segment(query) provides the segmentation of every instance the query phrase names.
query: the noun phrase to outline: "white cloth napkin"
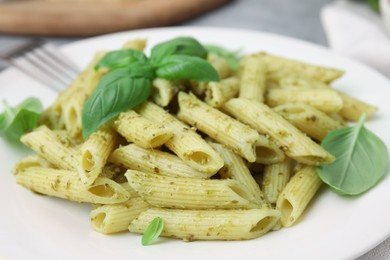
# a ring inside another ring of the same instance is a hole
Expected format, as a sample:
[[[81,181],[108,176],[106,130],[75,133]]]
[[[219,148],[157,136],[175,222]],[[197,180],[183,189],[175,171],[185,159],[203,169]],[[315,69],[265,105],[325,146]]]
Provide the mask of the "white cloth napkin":
[[[341,0],[332,3],[324,7],[321,12],[321,17],[330,48],[339,53],[361,61],[383,73],[390,78],[390,34],[387,34],[380,16],[370,9],[367,5],[360,2]]]

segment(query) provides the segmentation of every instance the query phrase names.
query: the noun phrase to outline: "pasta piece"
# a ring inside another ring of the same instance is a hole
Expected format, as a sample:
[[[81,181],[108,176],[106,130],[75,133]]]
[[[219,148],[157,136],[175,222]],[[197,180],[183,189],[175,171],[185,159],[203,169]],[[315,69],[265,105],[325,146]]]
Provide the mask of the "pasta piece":
[[[129,183],[138,193],[142,197],[150,204],[157,207],[190,209],[241,208],[260,208],[253,200],[253,197],[247,191],[242,184],[235,180],[217,180],[219,179],[206,180],[168,177],[149,173],[145,173],[129,169],[125,175]]]
[[[129,183],[127,182],[127,178],[126,181],[120,184],[130,195],[130,198],[133,198],[140,197],[137,191],[131,187]]]
[[[280,194],[288,182],[290,178],[292,167],[292,160],[289,158],[287,156],[283,162],[267,165],[264,167],[262,187],[266,201],[271,204],[275,205]]]
[[[123,44],[122,49],[132,49],[140,51],[143,51],[145,48],[147,43],[147,39],[145,38],[138,38],[136,39],[132,39],[128,41]]]
[[[220,79],[224,79],[228,77],[232,74],[229,64],[225,58],[211,53],[212,54],[209,53],[207,57],[207,61],[211,64],[218,73]]]
[[[264,199],[263,194],[259,186],[253,177],[251,173],[246,165],[245,161],[239,156],[226,148],[222,145],[217,143],[209,142],[209,143],[220,155],[224,161],[224,166],[219,172],[220,176],[224,179],[231,179],[236,180],[242,183],[246,187],[248,192],[253,196],[253,200],[257,202],[257,204],[261,206],[266,203]]]
[[[165,79],[157,78],[153,80],[153,84],[152,95],[151,95],[153,102],[162,107],[164,107],[168,105],[179,90],[179,86],[176,85],[178,84],[171,81]]]
[[[113,152],[109,158],[110,162],[121,165],[127,168],[146,172],[155,173],[161,175],[175,177],[193,178],[204,179],[211,177],[212,174],[201,172],[194,169],[189,166],[176,156],[166,152],[142,148],[134,144],[129,144],[129,145],[120,147]]]
[[[295,175],[291,179],[283,190],[277,201],[276,207],[281,213],[281,222],[284,227],[288,227],[295,223],[299,218],[309,203],[320,187],[322,183],[316,172],[315,167],[299,165],[295,170]]]
[[[117,120],[115,121],[114,126],[118,133],[125,137],[128,142],[133,142],[138,145],[144,148],[153,148],[158,147],[162,145],[172,138],[173,134],[171,130],[167,128],[162,125],[151,121],[132,110],[124,112],[119,115]]]
[[[179,238],[185,241],[202,240],[234,240],[253,239],[265,234],[273,227],[280,217],[280,213],[275,210],[265,208],[259,209],[237,210],[193,210],[163,209],[151,208],[141,213],[139,217],[132,221],[129,227],[130,232],[143,233],[151,221],[156,217],[161,217],[164,222],[164,228],[160,236],[166,237]]]
[[[28,156],[19,161],[14,167],[12,171],[13,174],[16,174],[24,169],[31,167],[37,167],[50,168],[51,166],[52,165],[41,157],[37,155],[28,155]]]
[[[103,57],[103,51],[94,56],[93,60],[89,64],[86,69],[83,70],[69,86],[62,91],[54,102],[45,112],[42,119],[53,129],[61,129],[65,128],[64,109],[68,101],[75,97],[79,89],[83,87],[85,83],[90,77],[92,71],[94,71],[95,64]]]
[[[84,104],[86,100],[92,93],[94,91],[100,80],[108,71],[102,70],[95,70],[93,65],[103,57],[107,53],[103,52],[98,52],[91,65],[86,70],[84,77],[78,82],[79,86],[72,95],[72,96],[62,102],[62,114],[66,129],[71,137],[76,138],[82,138],[82,111]]]
[[[205,96],[205,102],[211,106],[214,107],[219,107],[228,100],[234,97],[238,94],[239,90],[239,80],[235,77],[231,77],[220,81],[221,82],[209,82],[206,89]]]
[[[75,149],[67,144],[63,144],[54,131],[51,130],[44,125],[42,125],[31,132],[26,134],[21,137],[21,142],[23,143],[36,152],[42,157],[49,162],[55,167],[62,169],[71,170],[76,170],[78,163],[78,155]]]
[[[320,111],[309,105],[303,104],[285,104],[276,107],[272,109],[284,118],[297,128],[306,134],[313,139],[321,141],[328,133],[334,129],[343,127],[343,125],[326,114]]]
[[[101,177],[105,177],[113,180],[119,183],[123,183],[117,180],[119,179],[119,178],[124,175],[124,174],[127,169],[124,168],[115,164],[109,162],[108,161],[104,167],[103,166],[102,172],[98,175]]]
[[[123,231],[128,231],[129,224],[144,211],[151,207],[144,200],[139,197],[137,198],[132,198],[125,202],[118,204],[106,205],[96,208],[91,211],[90,216],[91,224],[94,230],[104,234],[108,234],[115,233]]]
[[[95,181],[102,172],[105,165],[110,154],[116,146],[118,142],[118,137],[116,133],[111,129],[107,127],[103,127],[91,134],[87,140],[83,143],[80,149],[81,156],[80,154],[77,170],[82,181],[84,185],[89,186]]]
[[[180,109],[177,117],[190,124],[214,139],[230,148],[236,153],[240,155],[250,162],[254,162],[256,160],[256,156],[254,146],[259,137],[257,131],[247,126],[216,109],[199,100],[195,97],[180,91],[178,98]]]
[[[164,144],[186,163],[193,168],[201,172],[212,174],[217,172],[223,165],[223,161],[219,156],[206,142],[206,141],[193,130],[157,105],[149,102],[145,102],[141,106],[137,107],[136,111],[145,117],[152,121],[163,125],[170,129],[174,132],[174,136]]]
[[[271,107],[273,107],[288,103],[301,103],[310,105],[321,111],[325,113],[332,113],[337,112],[341,110],[343,106],[343,102],[341,98],[336,91],[329,88],[322,89],[270,89],[267,94],[266,99],[266,103]]]
[[[352,121],[358,121],[363,113],[367,113],[367,118],[371,118],[373,115],[378,109],[377,107],[371,105],[359,100],[344,93],[340,92],[338,92],[343,101],[343,106],[340,112],[339,112],[341,116],[347,120]]]
[[[264,101],[264,95],[266,88],[266,72],[267,68],[265,64],[262,60],[257,58],[254,56],[249,56],[243,63],[242,70],[240,76],[240,84],[239,97],[248,99],[263,103]]]
[[[119,184],[107,178],[98,178],[91,187],[86,188],[84,184],[80,180],[78,172],[74,171],[54,169],[39,167],[28,167],[16,172],[16,179],[17,183],[33,191],[50,196],[53,196],[79,202],[86,202],[104,204],[109,204],[120,203],[128,200],[130,196],[128,192]]]
[[[309,78],[326,83],[330,83],[343,75],[345,73],[342,71],[337,69],[314,65],[298,61],[264,53],[259,53],[255,55],[267,64],[269,74],[277,74],[281,71],[285,71],[286,75],[293,75],[300,76],[302,75]]]
[[[284,152],[272,141],[266,136],[264,135],[260,135],[258,140],[257,140],[255,144],[256,158],[256,163],[269,164],[280,162],[284,160],[285,156]]]
[[[271,141],[273,141],[284,151],[286,155],[300,162],[311,165],[316,165],[330,163],[335,160],[334,156],[329,153],[293,126],[270,108],[262,103],[255,102],[245,99],[236,98],[230,100],[224,104],[223,108],[229,113],[258,130],[260,133],[268,135]]]
[[[323,82],[307,78],[300,76],[296,77],[290,76],[289,77],[285,77],[281,79],[280,78],[279,84],[281,88],[296,89],[308,89],[325,88],[323,89],[330,88],[328,87],[330,86]]]
[[[198,96],[200,96],[204,95],[207,89],[207,84],[208,86],[209,82],[202,82],[190,81],[190,85],[189,85],[191,92]]]

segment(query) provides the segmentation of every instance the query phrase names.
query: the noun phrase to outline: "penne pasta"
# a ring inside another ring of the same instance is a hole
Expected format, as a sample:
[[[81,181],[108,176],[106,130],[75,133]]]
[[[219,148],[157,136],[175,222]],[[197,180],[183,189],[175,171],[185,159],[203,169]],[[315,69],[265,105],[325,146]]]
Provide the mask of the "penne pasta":
[[[271,141],[274,141],[284,151],[286,155],[298,161],[306,164],[315,165],[323,164],[332,162],[335,158],[320,146],[305,135],[293,126],[270,108],[263,104],[245,99],[237,98],[236,99],[232,99],[225,103],[223,107],[226,111],[242,121],[257,129],[260,133],[268,135]]]
[[[265,135],[259,135],[259,139],[257,140],[255,144],[256,158],[256,163],[269,164],[277,163],[283,161],[285,157],[285,155],[283,151],[272,141]]]
[[[140,51],[143,51],[145,48],[147,44],[147,39],[145,38],[135,38],[137,39],[132,39],[128,41],[123,44],[122,49],[132,49]]]
[[[291,103],[308,104],[325,113],[330,113],[339,112],[343,106],[343,102],[341,98],[336,91],[329,88],[321,88],[317,89],[270,89],[267,94],[266,99],[266,104],[272,107],[279,106],[287,103]]]
[[[190,167],[175,155],[165,152],[157,150],[146,149],[130,143],[129,145],[123,146],[115,150],[110,156],[109,161],[127,168],[145,172],[155,173],[161,175],[175,177],[205,179],[211,177],[213,174],[206,173],[198,171]]]
[[[118,141],[118,137],[116,133],[111,129],[107,127],[102,127],[102,128],[91,134],[87,140],[83,143],[80,149],[80,154],[79,161],[77,165],[77,170],[79,174],[81,180],[86,186],[90,186],[98,177],[103,171],[103,169],[111,152],[112,152],[117,145]]]
[[[240,84],[239,97],[248,99],[263,103],[264,101],[264,95],[266,88],[266,74],[267,68],[265,63],[260,59],[254,56],[248,56],[243,62],[242,68],[240,76]]]
[[[157,78],[153,80],[153,86],[151,98],[152,98],[153,102],[162,107],[164,107],[168,106],[171,101],[178,91],[179,89],[178,83],[164,79],[158,78]]]
[[[33,150],[57,168],[69,170],[76,170],[78,163],[78,154],[76,150],[67,143],[62,143],[60,138],[56,134],[56,133],[48,128],[44,125],[43,125],[26,134],[21,137],[21,142]]]
[[[105,52],[100,52],[96,54],[94,59],[88,68],[86,69],[84,77],[79,79],[78,86],[69,98],[62,101],[61,105],[62,109],[62,115],[65,127],[71,137],[76,138],[82,139],[82,111],[84,104],[86,100],[92,93],[94,91],[100,80],[107,72],[103,70],[95,70],[94,66],[105,54]]]
[[[281,213],[281,222],[284,227],[289,227],[297,221],[304,211],[309,203],[320,187],[322,183],[316,172],[315,167],[312,166],[298,165],[295,170],[295,174],[287,184],[280,195],[277,201],[276,207]]]
[[[309,105],[303,104],[286,104],[275,107],[273,110],[284,118],[297,128],[310,137],[314,139],[319,141],[323,140],[328,133],[334,129],[343,127],[343,124],[324,113],[320,111]]]
[[[235,77],[230,77],[218,82],[209,82],[206,89],[205,93],[205,97],[204,101],[208,104],[213,107],[217,107],[217,108],[221,106],[228,100],[238,95],[239,89],[239,80]]]
[[[367,118],[371,118],[373,115],[378,109],[377,107],[371,105],[364,102],[339,91],[338,93],[342,99],[343,101],[343,106],[340,112],[339,113],[341,116],[347,120],[352,121],[358,121],[363,113],[366,113],[367,117]]]
[[[143,211],[147,210],[150,206],[144,200],[139,197],[136,197],[122,203],[109,205],[105,205],[96,208],[92,210],[90,214],[90,218],[91,224],[94,230],[104,234],[108,234],[120,232],[124,231],[128,231],[128,228],[131,222],[140,215]]]
[[[264,169],[263,176],[262,189],[264,193],[264,196],[267,202],[273,205],[275,205],[280,194],[288,182],[289,181],[292,169],[292,161],[290,158],[286,157],[284,161],[279,163],[271,164],[265,166]]]
[[[232,72],[230,68],[229,64],[225,58],[211,53],[212,54],[209,53],[207,57],[207,61],[213,66],[218,73],[220,79],[224,79],[229,77],[230,75],[231,77]]]
[[[166,142],[173,137],[173,132],[169,129],[160,124],[151,121],[132,110],[124,112],[119,115],[117,120],[115,120],[114,125],[115,130],[124,137],[125,137],[128,142],[133,142],[139,146],[146,148],[154,148],[162,145]]]
[[[223,161],[215,151],[208,145],[204,139],[186,125],[164,110],[160,107],[150,102],[146,102],[137,108],[136,111],[143,116],[152,121],[163,125],[173,130],[174,136],[164,144],[187,164],[198,171],[214,174],[223,166]]]
[[[259,186],[253,177],[251,173],[246,165],[245,161],[239,156],[226,148],[222,145],[217,143],[209,142],[210,145],[219,153],[221,157],[224,161],[224,166],[219,172],[220,176],[224,179],[231,179],[236,180],[242,183],[246,187],[248,192],[253,196],[253,200],[257,202],[261,206],[266,203],[264,199],[263,194]]]
[[[94,184],[87,188],[85,186],[80,180],[78,172],[74,171],[54,169],[39,167],[28,167],[16,172],[15,174],[17,183],[35,192],[78,202],[86,202],[104,204],[109,204],[120,203],[128,200],[130,196],[128,192],[116,182],[106,178],[99,178],[95,180]]]
[[[337,69],[324,67],[306,63],[299,61],[265,53],[263,52],[254,55],[267,64],[268,73],[272,77],[279,74],[282,70],[284,76],[300,76],[302,75],[309,78],[326,83],[330,83],[343,75],[345,73],[342,71]]]
[[[141,213],[140,216],[132,221],[129,227],[130,232],[143,233],[151,221],[156,217],[161,217],[164,222],[164,228],[160,236],[166,237],[179,238],[185,241],[202,240],[234,240],[251,239],[259,237],[268,232],[275,224],[279,219],[280,215],[278,211],[265,208],[259,209],[237,210],[191,210],[169,209],[163,209],[151,208]]]
[[[131,187],[135,189],[142,198],[151,205],[156,207],[190,209],[208,209],[219,208],[223,209],[236,208],[259,208],[258,204],[254,201],[251,195],[241,183],[235,180],[221,180],[215,179],[206,180],[182,178],[177,178],[158,175],[149,173],[145,173],[129,169],[125,175]]]
[[[218,110],[211,107],[205,103],[199,100],[195,97],[180,91],[178,98],[180,109],[178,114],[178,118],[190,124],[206,134],[210,137],[225,145],[231,149],[236,153],[240,155],[250,162],[254,162],[256,160],[256,156],[254,146],[259,137],[257,131],[223,113]]]

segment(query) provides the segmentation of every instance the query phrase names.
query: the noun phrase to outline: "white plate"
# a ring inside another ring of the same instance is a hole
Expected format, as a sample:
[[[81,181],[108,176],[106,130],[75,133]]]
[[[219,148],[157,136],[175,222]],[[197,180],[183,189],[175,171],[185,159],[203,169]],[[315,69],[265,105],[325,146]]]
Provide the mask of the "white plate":
[[[245,241],[225,242],[221,241],[209,242],[199,241],[187,243],[178,240],[162,239],[155,246],[141,247],[139,235],[127,233],[107,236],[94,232],[89,225],[89,206],[69,202],[59,199],[37,195],[16,184],[11,172],[14,163],[28,152],[22,148],[0,140],[0,163],[1,167],[0,182],[0,204],[2,208],[0,216],[0,258],[13,259],[150,259],[306,259],[343,259],[356,257],[371,249],[390,235],[390,208],[388,201],[390,194],[390,180],[388,176],[373,189],[362,196],[355,198],[345,198],[323,189],[310,206],[307,212],[295,226],[267,234],[259,239]],[[128,39],[138,37],[147,37],[151,45],[178,36],[194,36],[202,42],[219,44],[232,49],[244,48],[245,52],[254,52],[262,50],[314,63],[345,69],[348,73],[334,84],[337,88],[378,106],[379,110],[377,116],[366,125],[382,138],[390,148],[390,120],[390,82],[385,78],[371,69],[358,63],[339,56],[322,47],[293,39],[259,32],[230,29],[213,28],[179,27],[177,28],[151,29],[120,33],[98,37],[69,44],[62,49],[81,66],[86,65],[95,51],[103,49],[117,49]],[[55,99],[55,93],[13,69],[0,73],[0,97],[14,104],[30,96],[35,96],[43,100],[46,106]]]

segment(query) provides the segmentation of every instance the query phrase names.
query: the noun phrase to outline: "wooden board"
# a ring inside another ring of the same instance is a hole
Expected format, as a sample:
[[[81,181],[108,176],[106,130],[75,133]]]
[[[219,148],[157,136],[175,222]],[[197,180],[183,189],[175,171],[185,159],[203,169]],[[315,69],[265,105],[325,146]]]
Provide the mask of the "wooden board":
[[[132,29],[140,28],[166,26],[184,21],[211,10],[229,1],[230,0],[133,0],[124,2],[116,1],[99,3],[83,2],[66,2],[66,0],[53,2],[34,0],[28,0],[24,1],[8,1],[0,3],[0,33],[54,36],[88,36]]]

